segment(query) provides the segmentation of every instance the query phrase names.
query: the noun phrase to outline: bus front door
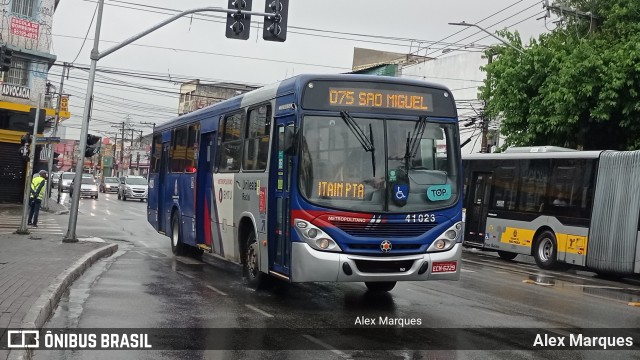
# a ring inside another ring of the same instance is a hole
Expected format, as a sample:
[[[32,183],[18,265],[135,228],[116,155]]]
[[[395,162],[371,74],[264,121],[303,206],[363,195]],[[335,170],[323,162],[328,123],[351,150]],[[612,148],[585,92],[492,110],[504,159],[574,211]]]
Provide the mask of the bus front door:
[[[292,161],[291,156],[287,154],[285,150],[288,146],[285,132],[293,130],[294,125],[292,116],[291,117],[276,118],[276,130],[275,143],[273,147],[270,181],[273,185],[271,188],[274,193],[274,203],[269,212],[275,216],[275,221],[268,221],[273,229],[270,233],[275,241],[269,241],[269,266],[271,271],[290,277],[290,230],[291,226],[290,211],[290,189],[292,166]],[[286,127],[290,127],[288,131]]]
[[[489,204],[489,200],[492,177],[491,173],[474,173],[472,179],[471,188],[469,194],[469,199],[466,217],[466,227],[465,242],[470,245],[483,247],[486,239],[485,230]]]
[[[160,162],[160,168],[158,172],[158,188],[156,192],[157,196],[157,208],[158,226],[158,230],[164,232],[168,234],[169,232],[165,229],[166,223],[166,196],[165,192],[166,184],[166,176],[168,169],[168,159],[170,142],[167,142],[162,144],[162,152]]]

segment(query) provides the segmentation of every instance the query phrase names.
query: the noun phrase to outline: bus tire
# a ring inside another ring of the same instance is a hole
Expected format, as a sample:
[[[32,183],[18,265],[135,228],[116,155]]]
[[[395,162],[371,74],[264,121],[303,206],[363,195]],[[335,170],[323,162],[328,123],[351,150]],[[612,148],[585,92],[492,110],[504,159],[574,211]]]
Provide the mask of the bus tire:
[[[259,268],[258,249],[258,242],[255,233],[252,229],[247,238],[245,249],[244,248],[243,274],[247,281],[250,287],[257,289],[263,289],[267,284],[267,275],[261,272]]]
[[[365,282],[366,288],[367,286],[368,291],[373,292],[386,292],[390,291],[395,287],[396,283],[395,281],[388,281],[386,282]]]
[[[555,236],[552,232],[547,230],[540,233],[536,239],[534,248],[533,255],[538,266],[543,269],[554,269],[557,265],[557,242]]]
[[[171,235],[170,239],[171,241],[171,248],[174,255],[182,255],[184,251],[184,245],[181,238],[180,224],[178,216],[172,216]]]
[[[504,260],[512,260],[519,254],[503,251],[497,251],[499,257]]]

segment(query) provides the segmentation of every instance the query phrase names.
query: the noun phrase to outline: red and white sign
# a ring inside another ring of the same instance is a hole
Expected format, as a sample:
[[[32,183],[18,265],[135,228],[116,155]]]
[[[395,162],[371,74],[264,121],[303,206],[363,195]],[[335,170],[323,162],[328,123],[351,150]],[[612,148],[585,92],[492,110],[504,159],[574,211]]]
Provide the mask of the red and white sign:
[[[260,187],[259,192],[259,212],[262,213],[266,213],[266,187]]]
[[[31,39],[38,39],[39,33],[39,24],[23,19],[15,17],[11,17],[11,34],[17,35]]]
[[[432,265],[432,273],[454,272],[456,271],[457,267],[457,262],[453,261],[449,261],[451,262],[434,262]]]

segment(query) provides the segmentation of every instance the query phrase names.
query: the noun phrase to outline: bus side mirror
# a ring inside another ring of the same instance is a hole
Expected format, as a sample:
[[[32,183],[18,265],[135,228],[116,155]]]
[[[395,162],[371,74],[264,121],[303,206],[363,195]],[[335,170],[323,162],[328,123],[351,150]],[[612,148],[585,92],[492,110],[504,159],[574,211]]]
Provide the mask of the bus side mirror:
[[[285,126],[284,141],[284,150],[285,154],[291,156],[296,154],[297,146],[297,129],[293,125]]]

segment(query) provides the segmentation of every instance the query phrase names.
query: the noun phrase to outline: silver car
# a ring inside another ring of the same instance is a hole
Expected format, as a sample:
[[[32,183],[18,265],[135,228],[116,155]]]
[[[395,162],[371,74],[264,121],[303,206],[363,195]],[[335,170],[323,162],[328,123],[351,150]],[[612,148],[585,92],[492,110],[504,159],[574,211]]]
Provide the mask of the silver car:
[[[98,200],[98,184],[92,176],[82,176],[80,191],[80,197],[90,197]],[[70,190],[70,195],[73,196],[73,181]]]
[[[125,176],[120,178],[120,183],[118,191],[118,198],[125,201],[128,199],[138,199],[143,202],[147,200],[148,194],[148,187],[147,178],[140,176]]]
[[[71,184],[73,181],[75,177],[75,173],[73,172],[64,172],[60,175],[60,179],[58,183],[58,191],[61,192],[69,192],[70,190]]]

